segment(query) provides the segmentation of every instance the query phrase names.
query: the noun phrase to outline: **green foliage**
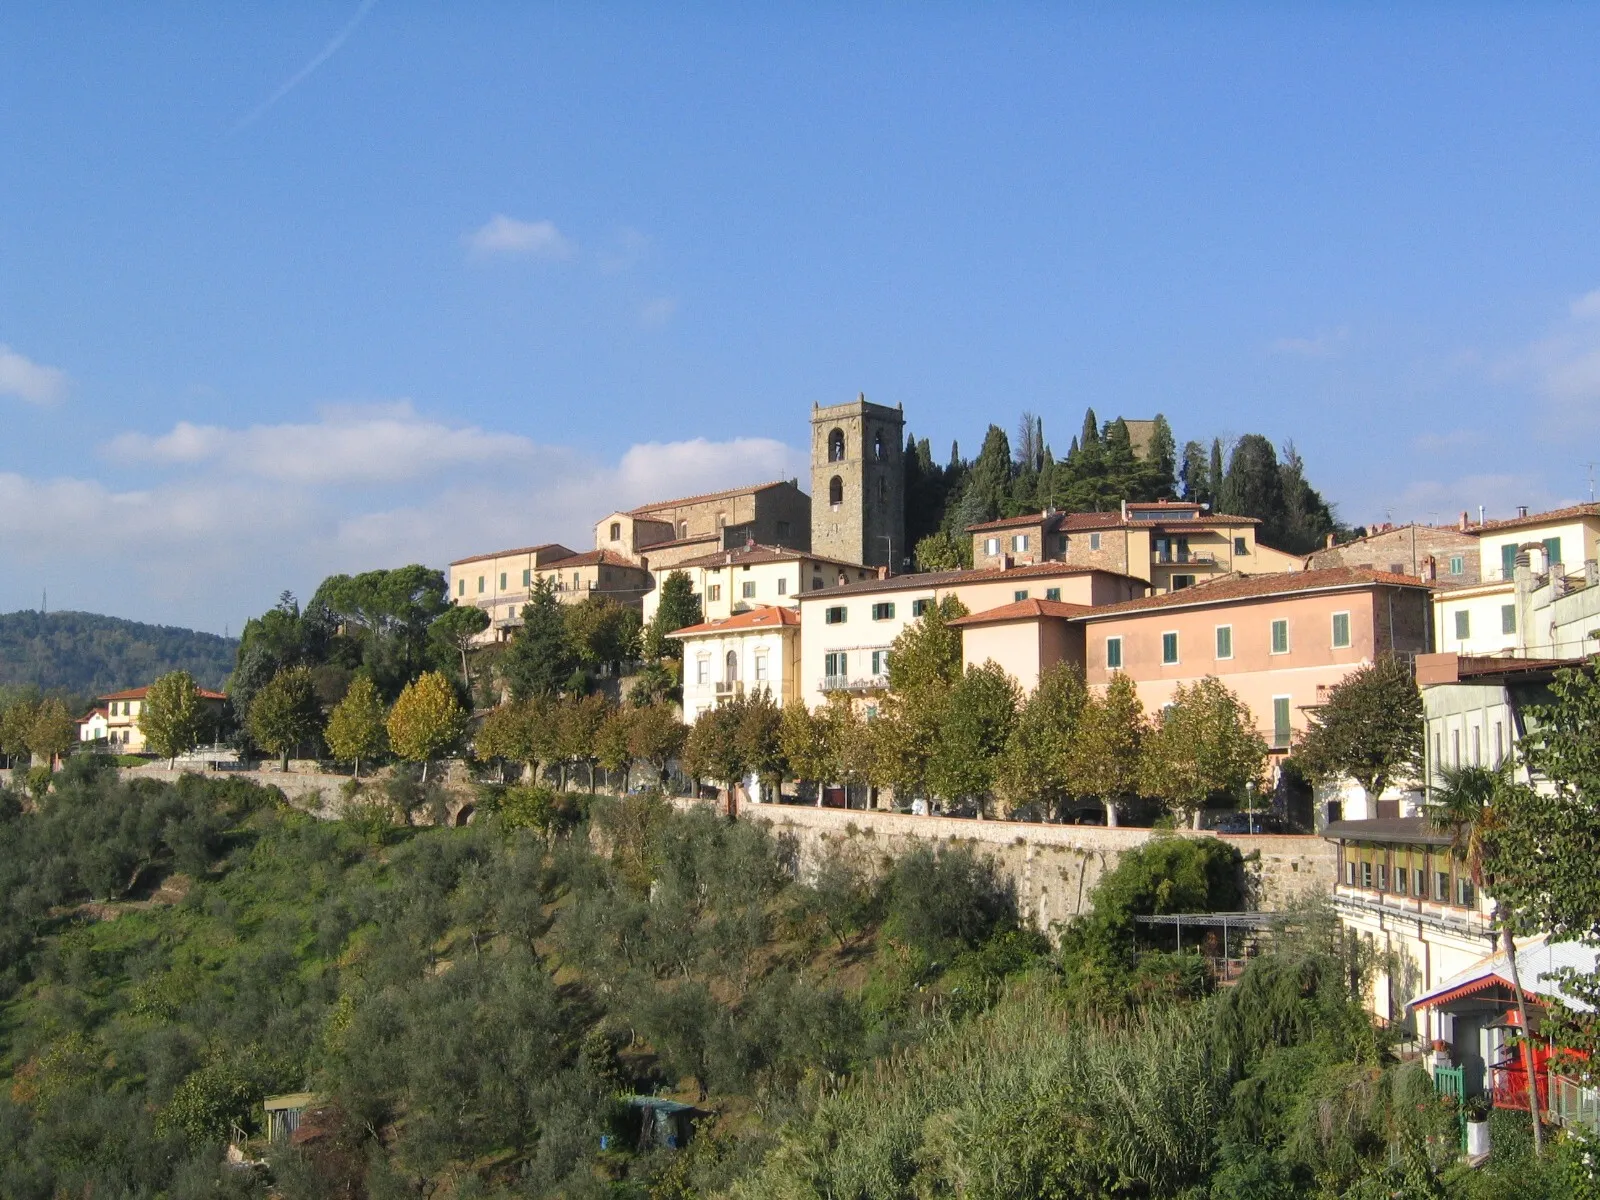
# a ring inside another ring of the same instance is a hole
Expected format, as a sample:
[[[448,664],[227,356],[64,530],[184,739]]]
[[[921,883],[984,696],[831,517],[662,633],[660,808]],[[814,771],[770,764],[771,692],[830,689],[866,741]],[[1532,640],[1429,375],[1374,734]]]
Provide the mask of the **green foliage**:
[[[201,738],[204,716],[195,679],[185,671],[173,671],[162,676],[150,685],[140,712],[139,723],[148,747],[158,756],[171,759],[195,747]]]
[[[232,668],[238,642],[217,635],[81,612],[62,611],[45,613],[29,610],[0,615],[0,686],[21,684],[62,689],[80,696],[92,696],[143,685],[172,670],[187,671],[204,687],[219,688]]]
[[[1143,792],[1164,800],[1172,810],[1187,817],[1197,814],[1204,807],[1224,800],[1230,805],[1245,799],[1248,788],[1261,782],[1267,755],[1266,741],[1255,729],[1250,709],[1215,676],[1208,676],[1191,685],[1178,684],[1169,707],[1165,707],[1142,742],[1140,767]]]
[[[591,596],[577,604],[566,606],[564,614],[569,637],[577,660],[586,666],[606,668],[615,673],[623,663],[639,657],[641,628],[639,613],[634,609],[606,596]]]
[[[180,1131],[196,1142],[222,1142],[229,1139],[231,1128],[248,1126],[252,1107],[262,1097],[254,1084],[230,1063],[214,1063],[190,1073],[174,1091],[171,1100],[157,1117],[157,1131]]]
[[[489,614],[474,604],[455,604],[448,607],[432,621],[428,628],[429,639],[436,651],[436,661],[453,665],[459,661],[464,686],[470,687],[468,655],[476,637],[488,629],[491,622]]]
[[[371,760],[383,751],[387,742],[386,713],[376,687],[368,677],[360,675],[353,680],[349,689],[330,715],[324,736],[331,753],[336,759],[353,763],[358,778],[362,759]]]
[[[1310,715],[1310,726],[1295,750],[1295,759],[1310,778],[1321,781],[1347,776],[1362,786],[1370,797],[1380,796],[1390,783],[1412,780],[1420,775],[1423,764],[1424,719],[1421,696],[1408,665],[1389,655],[1350,674],[1330,691],[1326,703]]]
[[[1013,812],[1038,802],[1047,816],[1073,793],[1073,755],[1080,722],[1088,699],[1082,670],[1064,661],[1044,671],[1034,690],[1022,704],[999,767],[998,790],[1009,811]]]
[[[656,613],[643,637],[643,652],[645,657],[652,660],[666,657],[682,659],[682,641],[666,636],[680,629],[700,623],[702,614],[699,598],[693,591],[692,581],[686,572],[674,570],[670,572],[662,582]]]
[[[578,661],[568,636],[565,619],[555,592],[553,578],[541,577],[531,588],[529,601],[522,609],[522,623],[501,660],[501,670],[513,699],[519,701],[556,695],[568,684]]]
[[[936,795],[952,799],[969,796],[984,797],[993,789],[1001,755],[1013,734],[1020,698],[1018,686],[1000,666],[992,661],[966,671],[951,689],[943,708],[935,747],[929,759],[927,773],[929,784]]]
[[[1090,696],[1082,710],[1069,759],[1069,769],[1077,793],[1100,798],[1113,818],[1118,804],[1136,797],[1141,783],[1141,754],[1148,727],[1137,690],[1128,676],[1119,671],[1113,675],[1103,694]]]
[[[395,703],[386,720],[386,728],[391,749],[401,759],[422,765],[424,781],[430,761],[456,746],[464,731],[466,714],[462,711],[450,682],[438,672],[427,672],[407,686]]]
[[[71,714],[63,700],[52,696],[44,699],[33,712],[33,717],[26,736],[26,746],[33,754],[51,761],[69,750],[76,739],[76,728]]]
[[[249,727],[251,735],[262,748],[281,757],[286,763],[292,751],[316,737],[322,727],[322,713],[311,670],[303,665],[283,668],[255,694],[249,707]]]

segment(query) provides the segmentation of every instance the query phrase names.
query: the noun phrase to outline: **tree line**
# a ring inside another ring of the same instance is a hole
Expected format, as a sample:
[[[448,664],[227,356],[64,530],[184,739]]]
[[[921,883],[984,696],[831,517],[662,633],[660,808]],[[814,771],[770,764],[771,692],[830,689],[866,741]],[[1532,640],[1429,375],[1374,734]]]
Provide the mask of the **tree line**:
[[[1136,450],[1123,417],[1100,422],[1091,407],[1065,455],[1058,459],[1045,436],[1042,416],[1022,413],[1014,441],[1000,425],[989,425],[977,456],[968,461],[954,443],[947,463],[937,464],[928,441],[909,434],[904,457],[907,540],[922,571],[972,565],[969,525],[1056,508],[1063,511],[1116,511],[1123,499],[1134,503],[1176,498],[1208,505],[1215,511],[1260,519],[1260,541],[1291,553],[1306,553],[1322,545],[1328,535],[1349,536],[1332,508],[1306,478],[1304,461],[1292,441],[1279,450],[1261,434],[1185,442],[1180,453],[1166,417],[1157,413],[1144,452]]]

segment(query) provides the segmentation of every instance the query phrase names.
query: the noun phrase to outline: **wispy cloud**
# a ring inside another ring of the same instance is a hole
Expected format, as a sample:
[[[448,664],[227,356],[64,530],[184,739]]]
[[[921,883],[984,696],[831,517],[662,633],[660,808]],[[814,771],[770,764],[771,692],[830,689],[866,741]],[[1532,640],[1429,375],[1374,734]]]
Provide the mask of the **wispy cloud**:
[[[355,14],[315,56],[262,102],[237,122],[229,132],[236,134],[255,122],[329,60],[345,43],[356,30],[376,4],[378,0],[361,0]]]
[[[68,389],[68,378],[62,370],[36,363],[4,344],[0,344],[0,395],[9,395],[34,405],[45,406],[57,403],[64,398]]]
[[[508,256],[523,256],[553,259],[568,259],[576,254],[576,245],[558,230],[554,223],[548,220],[524,221],[502,214],[497,214],[482,226],[468,234],[464,240],[470,252],[477,257]]]
[[[1320,332],[1312,337],[1283,337],[1272,342],[1269,348],[1272,353],[1312,358],[1324,358],[1333,357],[1349,339],[1349,331],[1346,326],[1335,330]]]
[[[679,301],[673,296],[661,296],[647,302],[640,308],[640,320],[646,327],[659,328],[667,324],[678,313]]]

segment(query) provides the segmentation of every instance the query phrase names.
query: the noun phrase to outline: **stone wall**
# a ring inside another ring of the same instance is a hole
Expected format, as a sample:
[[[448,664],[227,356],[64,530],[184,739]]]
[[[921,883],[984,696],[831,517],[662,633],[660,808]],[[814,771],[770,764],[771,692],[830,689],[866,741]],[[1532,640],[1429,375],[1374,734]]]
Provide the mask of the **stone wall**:
[[[740,819],[768,822],[776,836],[794,838],[803,867],[831,842],[847,838],[880,855],[895,856],[920,842],[963,842],[994,856],[1016,888],[1019,908],[1043,930],[1087,910],[1089,895],[1102,874],[1115,867],[1121,852],[1143,844],[1157,834],[1142,828],[1044,824],[903,815],[894,813],[787,805],[745,805]],[[1335,878],[1335,848],[1320,837],[1301,835],[1222,836],[1245,855],[1247,879],[1255,909],[1279,910],[1293,899],[1317,891],[1331,891]],[[1178,836],[1210,836],[1181,831]]]

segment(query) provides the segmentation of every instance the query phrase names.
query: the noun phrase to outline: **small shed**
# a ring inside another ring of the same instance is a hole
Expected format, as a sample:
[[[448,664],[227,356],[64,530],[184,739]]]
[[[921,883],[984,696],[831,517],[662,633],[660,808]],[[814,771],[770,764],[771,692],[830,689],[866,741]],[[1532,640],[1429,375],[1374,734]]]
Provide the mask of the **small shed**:
[[[268,1141],[287,1140],[298,1127],[307,1109],[313,1106],[319,1099],[316,1093],[302,1092],[269,1097],[262,1102],[265,1112]]]
[[[691,1105],[660,1097],[635,1095],[627,1098],[626,1103],[631,1113],[637,1117],[639,1123],[637,1145],[640,1151],[655,1147],[678,1149],[686,1146],[693,1133],[695,1119],[705,1114]]]

